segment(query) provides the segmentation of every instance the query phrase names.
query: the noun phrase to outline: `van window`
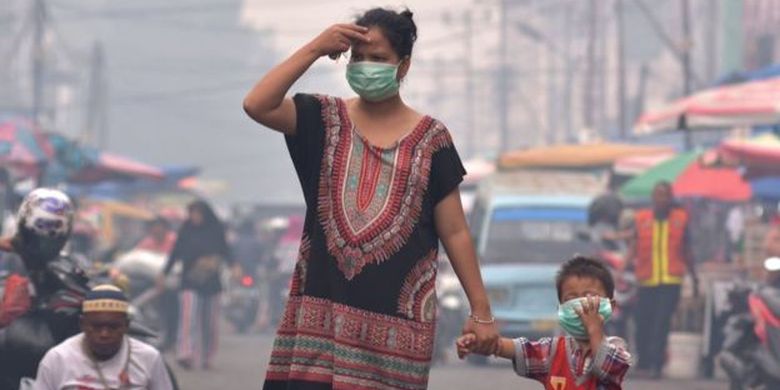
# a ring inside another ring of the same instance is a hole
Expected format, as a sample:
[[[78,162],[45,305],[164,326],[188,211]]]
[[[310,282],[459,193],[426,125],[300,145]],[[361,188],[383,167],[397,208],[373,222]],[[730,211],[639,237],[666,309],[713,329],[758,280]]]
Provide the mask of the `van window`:
[[[586,228],[586,210],[582,208],[502,208],[495,210],[491,216],[484,249],[482,257],[484,261],[496,263],[519,262],[549,262],[560,263],[576,254],[591,255],[595,253],[596,249],[595,244],[578,240],[577,232]]]

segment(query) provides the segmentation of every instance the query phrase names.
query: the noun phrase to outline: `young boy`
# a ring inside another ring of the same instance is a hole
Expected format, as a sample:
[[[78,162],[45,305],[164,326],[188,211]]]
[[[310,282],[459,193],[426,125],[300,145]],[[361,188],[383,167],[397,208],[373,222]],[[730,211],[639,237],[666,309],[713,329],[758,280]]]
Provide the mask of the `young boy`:
[[[517,339],[501,338],[495,355],[512,361],[517,374],[541,382],[547,390],[618,390],[622,388],[622,381],[631,364],[631,357],[623,340],[615,337],[606,338],[603,332],[604,323],[612,314],[614,282],[608,269],[600,262],[590,258],[578,256],[566,262],[559,271],[556,280],[559,302],[559,323],[568,335],[531,341],[522,337]],[[467,334],[457,340],[459,358],[471,353],[475,338],[474,334]]]

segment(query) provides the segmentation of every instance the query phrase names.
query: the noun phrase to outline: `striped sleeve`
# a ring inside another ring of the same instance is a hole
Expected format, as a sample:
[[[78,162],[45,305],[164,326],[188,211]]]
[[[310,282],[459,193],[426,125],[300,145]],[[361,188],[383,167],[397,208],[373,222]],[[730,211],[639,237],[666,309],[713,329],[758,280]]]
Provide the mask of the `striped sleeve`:
[[[632,363],[632,356],[627,350],[626,342],[617,337],[609,337],[601,346],[597,352],[591,368],[592,375],[596,376],[601,384],[605,385],[607,389],[620,389],[624,378]]]
[[[514,370],[518,375],[539,381],[544,383],[546,377],[548,376],[551,362],[552,348],[554,342],[554,338],[543,338],[537,341],[531,341],[522,337],[514,340],[515,348],[515,356],[513,360]]]

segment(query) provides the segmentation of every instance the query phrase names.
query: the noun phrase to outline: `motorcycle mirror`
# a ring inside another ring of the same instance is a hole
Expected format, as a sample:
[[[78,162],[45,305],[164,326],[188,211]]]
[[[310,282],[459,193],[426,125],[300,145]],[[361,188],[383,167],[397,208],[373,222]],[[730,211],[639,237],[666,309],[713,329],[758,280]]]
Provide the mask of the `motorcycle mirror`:
[[[767,259],[766,259],[764,263],[764,268],[768,271],[773,272],[780,271],[780,257],[771,257]]]

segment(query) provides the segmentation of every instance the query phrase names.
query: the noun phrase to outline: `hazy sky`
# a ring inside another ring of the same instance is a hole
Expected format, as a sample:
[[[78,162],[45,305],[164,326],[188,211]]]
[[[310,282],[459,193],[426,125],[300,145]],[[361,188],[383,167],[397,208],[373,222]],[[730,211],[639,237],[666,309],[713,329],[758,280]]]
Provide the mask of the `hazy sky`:
[[[462,149],[466,127],[463,90],[466,31],[463,19],[466,9],[473,11],[472,64],[484,77],[477,79],[479,120],[486,121],[473,127],[481,139],[495,138],[495,74],[498,23],[497,0],[416,0],[375,2],[352,0],[117,0],[46,0],[53,28],[52,39],[58,52],[77,59],[69,61],[71,69],[85,77],[89,62],[89,51],[95,42],[101,42],[105,50],[109,114],[109,149],[150,163],[194,165],[204,167],[204,179],[224,182],[229,186],[217,196],[220,202],[303,202],[282,137],[255,124],[244,114],[241,105],[244,95],[266,71],[332,24],[352,21],[359,13],[374,6],[411,7],[418,26],[419,39],[415,49],[411,71],[402,89],[402,95],[414,108],[442,119],[454,135],[456,145]],[[533,117],[535,107],[545,103],[534,95],[548,66],[536,57],[542,45],[527,39],[512,39],[512,59],[523,74],[515,89],[525,93],[526,103],[514,114]],[[352,95],[344,78],[346,61],[320,60],[292,90],[337,95]],[[631,30],[629,51],[647,48],[650,57],[658,56],[658,40],[629,15]],[[83,96],[75,100],[66,132],[77,133],[83,124]],[[656,67],[649,88],[675,84],[660,77],[679,74]],[[516,8],[515,20],[540,24],[527,8]],[[559,3],[542,0],[527,0],[538,11]],[[655,4],[666,4],[669,0],[659,0]],[[660,92],[649,95],[665,98]],[[529,137],[525,128],[521,137]],[[634,68],[629,76],[639,74]],[[629,84],[634,91],[636,81]]]
[[[248,0],[172,0],[166,1],[50,0],[50,13],[59,33],[75,51],[86,54],[96,40],[105,47],[109,93],[109,149],[155,164],[187,164],[203,166],[205,179],[224,181],[229,187],[217,196],[222,202],[302,202],[297,181],[281,137],[253,123],[242,111],[241,103],[245,93],[269,68],[333,23],[350,21],[355,14],[370,7],[370,3],[363,1],[290,0],[286,1]],[[445,22],[444,9],[461,18],[463,5],[472,4],[471,0],[411,0],[403,3],[414,11],[420,38],[411,75],[405,89],[411,103],[426,112],[426,94],[418,92],[430,77],[430,59],[436,57],[445,61],[462,53],[462,44],[450,38],[453,31],[462,30],[462,24]],[[323,59],[293,90],[341,95],[350,93],[343,75],[345,63]],[[72,127],[78,128],[80,114],[75,114]]]

